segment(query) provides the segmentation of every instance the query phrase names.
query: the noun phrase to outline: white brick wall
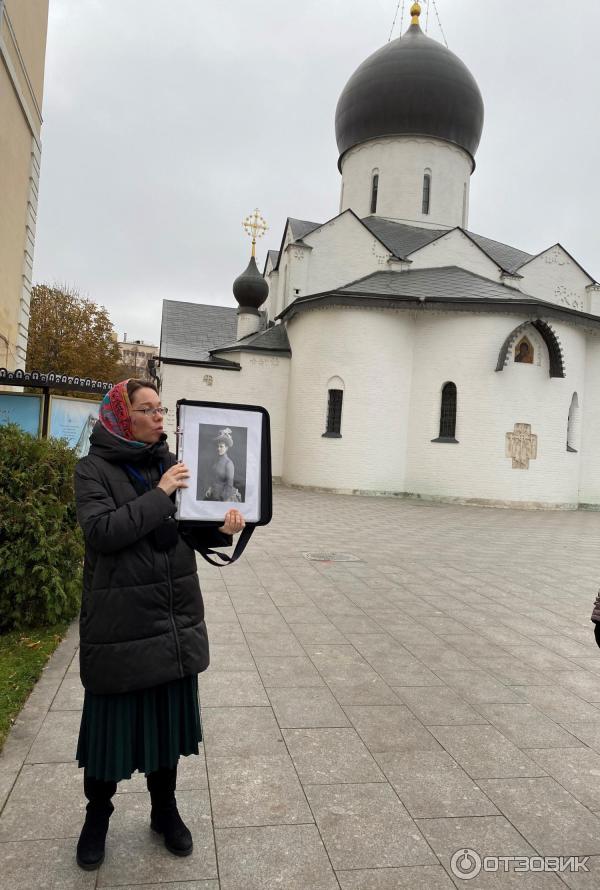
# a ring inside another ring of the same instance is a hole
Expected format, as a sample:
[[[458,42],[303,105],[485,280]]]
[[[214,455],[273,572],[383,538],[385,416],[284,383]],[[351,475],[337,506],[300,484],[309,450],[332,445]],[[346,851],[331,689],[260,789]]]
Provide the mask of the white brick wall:
[[[414,322],[410,314],[384,310],[352,309],[324,309],[302,313],[290,322],[288,330],[293,356],[290,377],[284,471],[284,481],[294,484],[348,490],[404,491],[407,424],[410,391]],[[344,381],[341,439],[325,438],[328,382],[336,375]]]
[[[171,450],[175,450],[176,402],[182,398],[197,400],[262,405],[269,412],[271,424],[272,452],[272,473],[279,478],[282,474],[288,380],[290,360],[286,357],[266,356],[248,352],[226,354],[229,360],[240,362],[242,366],[241,372],[208,368],[167,364],[161,365],[160,372],[162,380],[161,394],[162,402],[169,410],[165,426]]]
[[[272,320],[277,316],[283,307],[279,307],[279,271],[267,271],[265,276],[269,286],[269,295],[266,302],[262,308],[266,311],[269,319]]]
[[[366,228],[352,213],[347,212],[306,236],[303,241],[313,249],[305,261],[307,265],[306,290],[310,294],[336,288],[375,272],[388,269],[387,261],[392,255]]]
[[[589,309],[585,310],[591,313],[591,314],[600,315],[600,285],[595,284],[591,284],[586,287],[586,305]]]
[[[585,360],[585,394],[578,393],[581,416],[581,464],[580,493],[579,498],[582,503],[593,504],[600,504],[600,338],[597,334],[588,336]]]
[[[312,248],[306,243],[293,243],[288,245],[285,251],[285,256],[288,269],[287,296],[285,305],[292,301],[298,296],[303,296],[310,292],[308,285],[308,279],[311,260]]]
[[[284,309],[287,304],[290,291],[289,283],[290,271],[290,266],[293,261],[290,251],[286,249],[293,243],[292,241],[289,226],[281,250],[278,271],[268,276],[269,287],[270,291],[269,298],[269,306],[273,313],[272,316],[269,311],[269,318],[272,319]]]
[[[237,340],[243,339],[245,337],[255,333],[260,329],[261,320],[259,315],[252,312],[239,311],[237,319]]]
[[[450,266],[456,266],[495,281],[501,281],[501,270],[471,239],[459,230],[452,230],[442,237],[414,253],[410,256],[411,264],[410,269],[417,269]]]
[[[573,392],[577,392],[582,414],[590,408],[585,388],[585,334],[566,325],[553,324],[565,353],[566,379],[550,378],[548,352],[540,335],[531,327],[527,332],[536,352],[535,365],[516,364],[512,359],[501,373],[494,370],[503,341],[524,318],[481,313],[432,314],[386,310],[323,309],[299,314],[287,327],[294,357],[290,376],[284,482],[349,491],[395,492],[503,503],[573,506],[578,500],[581,453],[566,452],[567,423]],[[512,469],[512,460],[505,456],[506,433],[513,431],[515,423],[529,423],[538,438],[538,456],[528,470]],[[457,445],[430,442],[438,436],[441,388],[452,380],[458,388]],[[341,440],[324,438],[328,381],[335,374],[345,382]],[[600,500],[600,444],[593,444],[584,493],[588,501]],[[600,411],[596,407],[592,437],[600,443]],[[594,368],[587,371],[600,381],[600,342]]]
[[[346,212],[303,238],[304,244],[288,243],[283,252],[279,270],[268,277],[270,293],[267,305],[271,320],[299,296],[303,296],[337,288],[374,272],[388,269],[387,259],[392,255],[362,224],[352,213]]]
[[[398,136],[373,140],[351,149],[342,162],[342,187],[341,210],[351,208],[361,218],[370,214],[372,173],[376,168],[379,172],[379,185],[376,215],[420,226],[438,228],[461,226],[466,228],[468,223],[468,200],[472,161],[467,153],[449,143],[431,138],[402,137]],[[426,169],[430,169],[432,177],[429,215],[422,214],[423,178]]]
[[[422,316],[417,327],[414,348],[414,371],[411,401],[407,491],[426,495],[543,504],[576,504],[581,456],[566,451],[567,422],[573,391],[578,393],[580,405],[585,404],[585,335],[571,327],[552,323],[564,351],[567,378],[549,378],[548,352],[540,337],[531,327],[527,332],[536,352],[535,365],[516,364],[512,358],[502,372],[494,371],[501,345],[513,328],[522,323],[523,317],[457,313],[453,315]],[[505,434],[514,430],[514,423],[529,423],[538,438],[538,457],[530,462],[529,470],[513,469],[511,460],[505,457]],[[448,381],[455,382],[458,391],[456,436],[460,444],[431,443],[438,436],[441,387]]]
[[[560,246],[553,246],[518,270],[523,277],[521,289],[526,293],[552,303],[581,311],[592,312],[590,293],[586,293],[586,287],[590,284],[590,280],[570,258]]]

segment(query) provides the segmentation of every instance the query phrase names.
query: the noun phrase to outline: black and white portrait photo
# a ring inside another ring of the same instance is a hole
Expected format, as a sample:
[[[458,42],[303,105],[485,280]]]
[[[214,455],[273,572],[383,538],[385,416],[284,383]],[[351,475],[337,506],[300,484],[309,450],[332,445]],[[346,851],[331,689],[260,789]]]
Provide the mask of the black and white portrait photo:
[[[267,522],[271,514],[271,468],[269,414],[260,406],[229,405],[222,403],[196,402],[182,399],[177,404],[177,456],[188,468],[190,475],[186,489],[180,490],[177,496],[178,520],[197,523],[221,521],[232,507],[239,509],[247,523]]]
[[[248,431],[246,427],[222,427],[218,425],[200,423],[199,427],[198,444],[198,472],[197,501],[215,501],[241,503],[245,501],[246,475],[247,436]]]

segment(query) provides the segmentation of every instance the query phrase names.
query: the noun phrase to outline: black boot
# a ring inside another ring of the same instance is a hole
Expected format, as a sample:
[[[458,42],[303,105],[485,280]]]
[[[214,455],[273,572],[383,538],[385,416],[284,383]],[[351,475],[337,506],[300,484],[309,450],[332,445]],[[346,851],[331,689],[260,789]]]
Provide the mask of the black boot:
[[[80,867],[86,870],[96,870],[104,860],[105,850],[105,841],[110,817],[114,809],[111,799],[115,793],[117,786],[117,782],[106,782],[84,775],[84,793],[88,801],[85,821],[77,845],[77,862]]]
[[[175,794],[177,774],[177,767],[170,769],[161,769],[147,775],[147,785],[150,792],[152,805],[151,814],[151,828],[156,832],[164,835],[164,842],[167,849],[172,853],[178,856],[186,856],[191,854],[193,849],[193,840],[190,832],[182,820],[177,809]]]

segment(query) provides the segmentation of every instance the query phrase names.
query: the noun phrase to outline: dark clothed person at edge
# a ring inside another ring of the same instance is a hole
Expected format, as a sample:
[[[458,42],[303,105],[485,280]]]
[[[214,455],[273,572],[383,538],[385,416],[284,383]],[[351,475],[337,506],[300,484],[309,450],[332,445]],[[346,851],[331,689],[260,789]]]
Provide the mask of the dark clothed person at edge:
[[[99,419],[90,435],[90,453],[78,462],[75,473],[76,512],[85,537],[85,556],[80,624],[80,672],[85,694],[77,751],[79,766],[84,768],[84,793],[88,801],[86,817],[77,846],[77,863],[86,870],[98,868],[104,858],[106,837],[118,780],[129,779],[135,770],[145,773],[151,799],[150,828],[163,835],[166,848],[175,855],[188,856],[193,850],[192,836],[178,813],[175,795],[178,757],[198,753],[198,743],[202,740],[197,675],[209,665],[209,647],[194,551],[232,545],[232,536],[244,528],[244,519],[236,509],[228,510],[222,527],[181,531],[174,517],[176,490],[187,487],[188,469],[169,452],[163,428],[163,409],[155,386],[132,378],[114,386],[102,402]]]

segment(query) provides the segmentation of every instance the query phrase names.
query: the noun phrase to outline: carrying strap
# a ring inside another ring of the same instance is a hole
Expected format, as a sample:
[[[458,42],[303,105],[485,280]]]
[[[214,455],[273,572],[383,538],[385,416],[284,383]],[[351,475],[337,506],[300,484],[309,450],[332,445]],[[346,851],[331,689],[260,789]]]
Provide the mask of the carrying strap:
[[[220,568],[233,563],[241,556],[246,547],[255,528],[255,524],[247,524],[242,531],[238,540],[232,556],[210,549],[199,551],[201,555],[206,561],[212,565]],[[218,562],[210,558],[210,556],[219,557],[223,562]]]

